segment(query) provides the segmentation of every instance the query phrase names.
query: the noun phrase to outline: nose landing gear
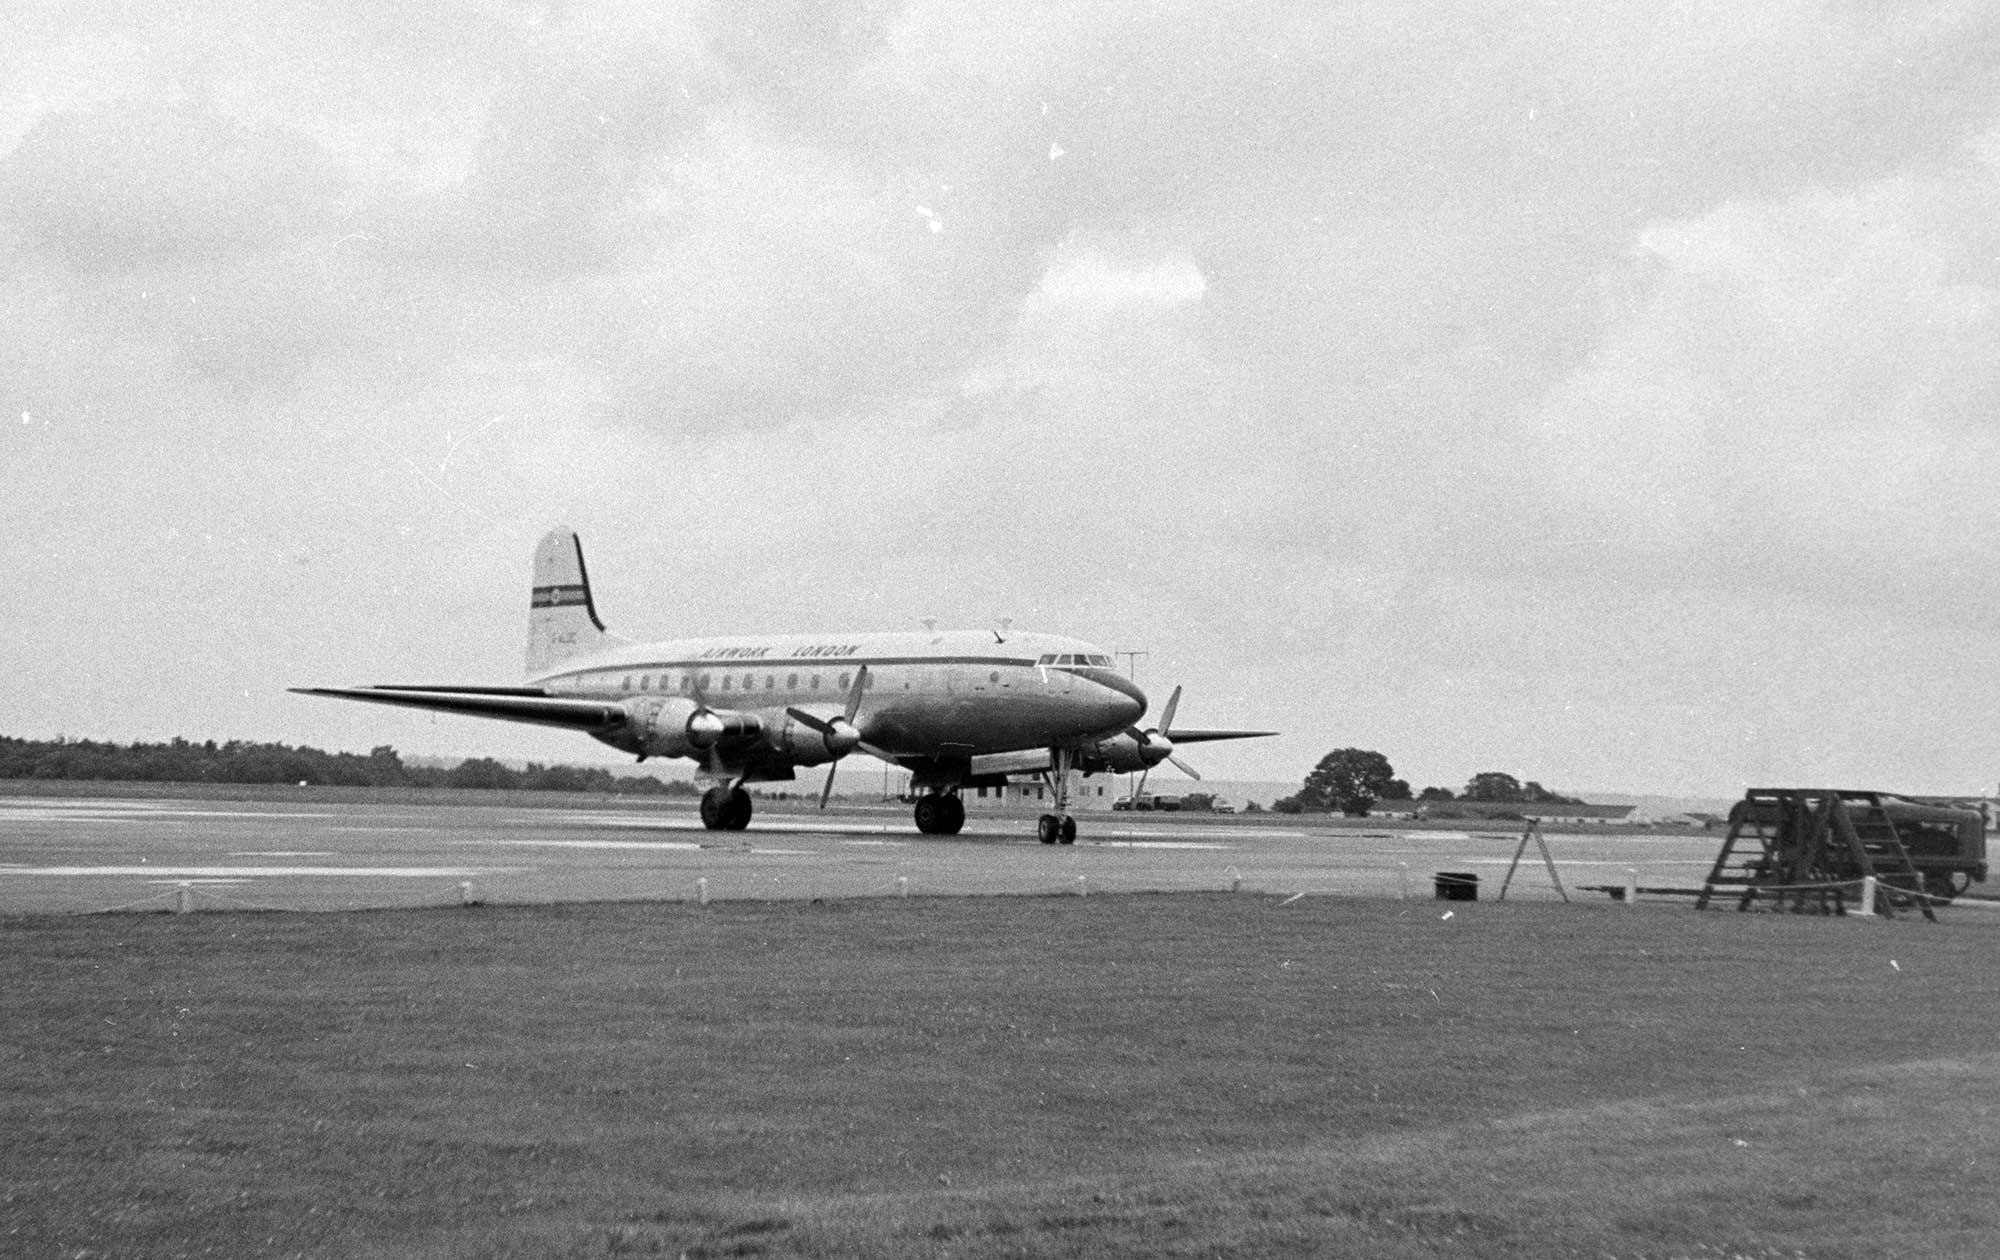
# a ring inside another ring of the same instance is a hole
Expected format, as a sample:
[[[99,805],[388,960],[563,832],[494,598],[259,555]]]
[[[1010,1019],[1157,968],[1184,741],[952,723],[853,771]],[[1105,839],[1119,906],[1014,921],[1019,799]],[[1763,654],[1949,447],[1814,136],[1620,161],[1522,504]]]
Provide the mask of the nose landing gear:
[[[1075,750],[1063,747],[1051,748],[1052,769],[1048,776],[1053,796],[1054,813],[1042,815],[1038,820],[1037,837],[1040,843],[1069,845],[1075,842],[1077,831],[1076,821],[1069,813],[1070,780],[1075,761]]]

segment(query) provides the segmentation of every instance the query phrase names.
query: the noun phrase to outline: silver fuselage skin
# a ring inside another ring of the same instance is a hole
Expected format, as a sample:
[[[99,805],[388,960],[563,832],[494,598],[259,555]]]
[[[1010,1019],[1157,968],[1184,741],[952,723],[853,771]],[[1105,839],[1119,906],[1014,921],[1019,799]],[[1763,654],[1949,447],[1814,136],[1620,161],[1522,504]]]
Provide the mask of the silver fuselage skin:
[[[563,661],[559,667],[527,681],[552,696],[623,703],[677,698],[694,700],[710,708],[755,714],[767,729],[783,728],[788,707],[829,718],[843,713],[852,684],[864,665],[868,676],[853,720],[872,749],[898,756],[966,758],[1015,750],[1092,742],[1134,726],[1148,708],[1143,692],[1113,668],[1109,652],[1074,638],[1032,633],[1002,635],[988,630],[902,633],[802,634],[699,638],[624,645]]]

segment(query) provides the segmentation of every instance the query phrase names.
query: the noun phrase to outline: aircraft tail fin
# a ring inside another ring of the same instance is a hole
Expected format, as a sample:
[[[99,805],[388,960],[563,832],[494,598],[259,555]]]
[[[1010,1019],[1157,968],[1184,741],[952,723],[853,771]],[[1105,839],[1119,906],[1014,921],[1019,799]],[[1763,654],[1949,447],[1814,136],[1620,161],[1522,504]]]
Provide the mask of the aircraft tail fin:
[[[625,642],[607,631],[596,613],[578,536],[568,527],[559,527],[546,534],[538,544],[534,558],[526,665],[530,677],[545,674],[566,660]]]

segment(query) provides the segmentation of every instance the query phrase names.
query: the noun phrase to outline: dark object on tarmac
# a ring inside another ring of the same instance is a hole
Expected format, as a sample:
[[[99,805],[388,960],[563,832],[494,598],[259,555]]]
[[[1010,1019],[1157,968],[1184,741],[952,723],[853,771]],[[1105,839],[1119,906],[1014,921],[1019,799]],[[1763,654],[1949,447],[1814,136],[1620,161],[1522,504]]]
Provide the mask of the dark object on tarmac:
[[[1876,904],[1859,909],[1892,916],[1898,908],[1914,908],[1933,919],[1933,905],[1946,903],[1988,875],[1984,812],[1942,800],[1914,800],[1879,792],[1843,789],[1754,788],[1730,811],[1730,830],[1696,905],[1703,909],[1712,898],[1734,898],[1741,910],[1762,899],[1783,910],[1843,914],[1867,877],[1877,880]]]
[[[1445,901],[1476,901],[1478,897],[1478,876],[1472,873],[1458,872],[1438,872],[1434,877],[1435,899]]]

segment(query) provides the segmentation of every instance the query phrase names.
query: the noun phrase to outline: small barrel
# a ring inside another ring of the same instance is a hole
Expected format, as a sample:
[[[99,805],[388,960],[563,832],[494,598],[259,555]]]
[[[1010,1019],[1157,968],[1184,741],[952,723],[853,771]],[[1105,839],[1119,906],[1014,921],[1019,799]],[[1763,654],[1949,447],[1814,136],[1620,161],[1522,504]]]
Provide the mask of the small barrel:
[[[1434,877],[1435,899],[1443,901],[1476,901],[1478,897],[1478,877],[1475,873],[1457,872],[1437,872]]]

